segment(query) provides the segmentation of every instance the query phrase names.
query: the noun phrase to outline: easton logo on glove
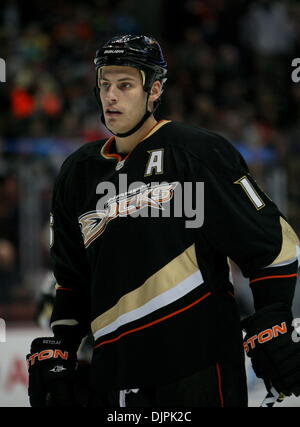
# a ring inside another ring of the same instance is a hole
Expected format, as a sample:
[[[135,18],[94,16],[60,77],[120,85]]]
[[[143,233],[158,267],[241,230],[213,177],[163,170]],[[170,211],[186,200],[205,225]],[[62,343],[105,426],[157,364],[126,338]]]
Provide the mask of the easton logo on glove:
[[[28,368],[34,365],[36,360],[42,361],[46,359],[52,359],[50,358],[58,359],[60,358],[64,360],[68,360],[69,354],[68,350],[63,352],[63,351],[59,349],[54,349],[56,350],[50,349],[46,349],[41,351],[30,355],[27,359],[27,364]]]
[[[260,344],[262,344],[274,338],[278,337],[279,333],[283,334],[287,333],[287,327],[286,322],[282,322],[280,326],[276,325],[271,328],[266,329],[262,331],[258,334],[254,335],[243,342],[244,348],[246,352],[247,353],[248,353],[250,349],[254,349],[256,345],[255,341],[256,341]]]

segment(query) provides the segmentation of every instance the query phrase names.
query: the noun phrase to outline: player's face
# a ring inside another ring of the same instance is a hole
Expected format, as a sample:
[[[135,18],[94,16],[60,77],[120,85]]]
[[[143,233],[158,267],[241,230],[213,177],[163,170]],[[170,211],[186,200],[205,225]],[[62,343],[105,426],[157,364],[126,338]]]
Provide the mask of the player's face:
[[[100,96],[102,104],[105,121],[107,126],[115,133],[123,133],[133,128],[141,119],[145,112],[147,96],[144,90],[141,73],[136,68],[124,66],[106,66],[101,69],[99,78]]]

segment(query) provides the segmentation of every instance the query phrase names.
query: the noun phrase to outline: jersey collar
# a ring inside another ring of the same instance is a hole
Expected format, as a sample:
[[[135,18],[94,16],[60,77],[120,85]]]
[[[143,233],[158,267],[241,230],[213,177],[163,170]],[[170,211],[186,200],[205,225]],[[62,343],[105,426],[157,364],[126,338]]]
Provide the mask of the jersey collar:
[[[105,143],[101,149],[101,150],[100,154],[106,159],[114,159],[118,162],[125,161],[129,156],[131,152],[127,153],[125,157],[118,153],[113,150],[113,146],[114,146],[113,142],[115,141],[115,136],[111,136]],[[160,120],[160,121],[155,124],[155,125],[146,135],[141,141],[141,142],[147,139],[163,126],[171,121],[169,120]]]

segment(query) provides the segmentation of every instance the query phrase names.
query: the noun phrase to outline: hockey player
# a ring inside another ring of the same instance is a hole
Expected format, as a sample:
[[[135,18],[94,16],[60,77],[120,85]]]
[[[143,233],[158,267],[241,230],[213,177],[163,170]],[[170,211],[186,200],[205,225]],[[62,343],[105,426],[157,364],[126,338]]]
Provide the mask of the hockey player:
[[[292,314],[291,310],[298,267],[298,238],[276,206],[258,186],[250,174],[244,160],[228,141],[213,132],[166,120],[157,122],[153,114],[159,102],[166,81],[167,65],[157,41],[150,37],[126,35],[109,40],[96,54],[96,93],[101,109],[102,120],[113,135],[109,140],[88,143],[71,155],[64,163],[55,184],[51,217],[52,242],[51,251],[57,286],[51,325],[54,336],[34,339],[27,359],[29,370],[29,393],[31,406],[46,406],[49,396],[52,406],[76,406],[73,390],[76,379],[76,352],[81,341],[91,328],[95,342],[91,366],[89,406],[100,407],[134,406],[163,407],[248,406],[244,358],[244,349],[251,358],[256,374],[265,381],[266,385],[286,394],[300,395],[300,343],[293,339]],[[228,259],[232,259],[249,279],[256,312],[242,322],[247,335],[243,343],[240,317],[229,275]]]

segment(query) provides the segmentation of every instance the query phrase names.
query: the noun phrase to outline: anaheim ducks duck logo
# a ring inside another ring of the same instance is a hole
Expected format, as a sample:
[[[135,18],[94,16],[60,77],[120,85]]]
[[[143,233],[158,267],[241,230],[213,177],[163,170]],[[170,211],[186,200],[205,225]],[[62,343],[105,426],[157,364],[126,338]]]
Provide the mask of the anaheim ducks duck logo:
[[[138,212],[144,208],[149,207],[160,210],[164,210],[162,204],[169,202],[172,198],[178,182],[174,182],[172,183],[165,183],[154,185],[148,184],[120,195],[115,196],[108,200],[103,210],[90,211],[80,216],[78,220],[80,225],[85,247],[87,248],[92,242],[104,232],[109,222],[118,217],[123,217],[135,214],[135,218]]]

